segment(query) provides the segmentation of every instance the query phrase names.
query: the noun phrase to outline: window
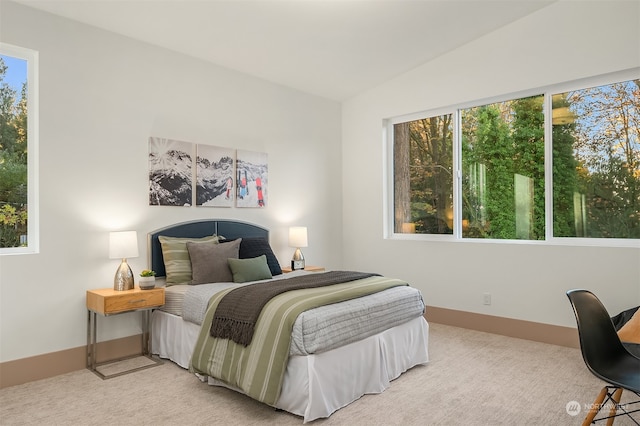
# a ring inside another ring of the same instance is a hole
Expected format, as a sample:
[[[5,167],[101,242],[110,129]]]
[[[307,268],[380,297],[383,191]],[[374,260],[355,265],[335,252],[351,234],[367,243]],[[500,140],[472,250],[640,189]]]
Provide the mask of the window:
[[[640,79],[622,82],[552,95],[553,103],[553,195],[554,209],[553,232],[555,237],[626,238],[640,239]]]
[[[621,77],[593,79],[608,84],[590,85],[576,82],[543,90],[527,96],[455,107],[442,112],[417,114],[388,120],[389,188],[392,194],[387,201],[390,234],[397,236],[412,234],[442,234],[439,238],[454,240],[520,240],[599,244],[636,245],[640,237],[640,79],[624,79],[638,74],[635,70]]]
[[[394,124],[394,152],[399,153],[394,158],[394,169],[395,219],[394,228],[396,233],[451,234],[453,227],[453,131],[452,114]]]
[[[37,52],[6,44],[0,43],[0,254],[34,253],[38,251],[37,229],[38,221],[37,202],[37,82],[36,78]]]
[[[462,236],[468,238],[513,239],[538,240],[545,238],[545,187],[544,164],[544,132],[543,95],[496,103],[461,110],[462,168]]]

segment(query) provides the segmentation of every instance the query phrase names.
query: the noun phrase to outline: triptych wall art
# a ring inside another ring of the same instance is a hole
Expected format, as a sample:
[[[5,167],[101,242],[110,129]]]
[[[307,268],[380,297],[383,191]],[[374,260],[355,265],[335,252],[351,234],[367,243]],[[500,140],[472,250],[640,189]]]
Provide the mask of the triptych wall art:
[[[265,207],[267,203],[268,185],[268,157],[266,153],[255,152],[179,141],[163,138],[149,137],[149,204],[163,206],[187,206],[220,207]]]

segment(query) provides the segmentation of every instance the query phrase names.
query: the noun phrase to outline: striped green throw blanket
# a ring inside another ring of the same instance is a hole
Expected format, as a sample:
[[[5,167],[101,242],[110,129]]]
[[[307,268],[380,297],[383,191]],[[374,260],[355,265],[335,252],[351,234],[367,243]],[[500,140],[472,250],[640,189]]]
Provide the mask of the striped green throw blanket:
[[[288,360],[290,342],[293,324],[300,313],[316,307],[348,300],[382,291],[397,286],[408,286],[405,281],[379,276],[370,277],[349,282],[326,286],[288,291],[278,295],[266,303],[256,322],[252,340],[246,347],[229,339],[211,337],[210,330],[214,315],[223,297],[234,289],[227,289],[218,293],[211,298],[194,350],[189,368],[190,372],[210,376],[240,390],[249,396],[272,406],[277,402]]]
[[[218,305],[211,326],[210,333],[212,337],[227,338],[246,347],[251,342],[255,328],[255,324],[262,309],[270,300],[278,295],[288,291],[307,288],[313,288],[352,281],[369,277],[378,274],[349,271],[332,271],[324,273],[318,273],[299,276],[289,279],[277,280],[265,283],[260,283],[236,288],[225,295]]]

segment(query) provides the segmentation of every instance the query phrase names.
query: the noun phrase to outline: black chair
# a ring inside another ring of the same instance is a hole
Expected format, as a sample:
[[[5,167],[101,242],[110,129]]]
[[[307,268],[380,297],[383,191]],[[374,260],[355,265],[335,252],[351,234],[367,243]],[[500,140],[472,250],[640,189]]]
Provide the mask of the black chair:
[[[640,400],[627,404],[619,404],[623,389],[629,390],[640,398],[640,359],[628,352],[622,344],[606,309],[595,295],[587,290],[576,289],[566,292],[572,305],[576,319],[582,355],[586,365],[593,374],[608,384],[601,391],[588,413],[584,421],[583,426],[591,424],[601,420],[608,420],[607,425],[613,424],[614,418],[618,416],[627,415],[635,424],[640,425],[631,415],[640,409],[628,410],[630,405],[640,403]],[[608,417],[594,419],[601,409],[605,407],[611,407]]]

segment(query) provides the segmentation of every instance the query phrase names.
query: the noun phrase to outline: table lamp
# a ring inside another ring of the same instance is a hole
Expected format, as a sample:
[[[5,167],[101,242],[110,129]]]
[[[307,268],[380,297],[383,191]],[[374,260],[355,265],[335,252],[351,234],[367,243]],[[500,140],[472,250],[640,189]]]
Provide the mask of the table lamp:
[[[308,243],[307,236],[307,227],[289,227],[289,247],[296,247],[291,263],[291,269],[296,270],[305,269],[305,260],[303,255],[300,249],[302,247],[307,247]]]
[[[134,288],[134,277],[132,271],[127,262],[127,258],[138,257],[138,244],[136,231],[121,231],[117,232],[110,232],[109,249],[109,257],[112,259],[123,259],[116,272],[114,280],[114,290],[119,291],[130,290]]]

